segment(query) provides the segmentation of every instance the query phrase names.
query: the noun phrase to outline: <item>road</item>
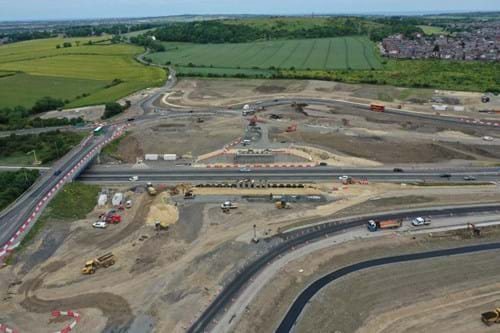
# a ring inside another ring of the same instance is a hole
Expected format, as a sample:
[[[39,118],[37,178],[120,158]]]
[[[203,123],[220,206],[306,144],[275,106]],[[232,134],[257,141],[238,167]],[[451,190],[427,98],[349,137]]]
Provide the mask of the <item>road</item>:
[[[61,170],[60,174],[56,175],[53,171],[46,172],[33,184],[31,188],[27,191],[12,204],[0,213],[0,246],[4,246],[16,233],[35,210],[36,206],[69,172],[90,152],[112,136],[114,132],[113,127],[107,127],[104,135],[96,137],[91,137],[75,148],[54,164],[52,170]]]
[[[307,242],[315,241],[327,235],[344,231],[366,224],[367,220],[372,219],[378,220],[411,218],[417,216],[429,216],[433,218],[440,216],[464,214],[472,214],[486,212],[496,212],[500,210],[500,204],[494,205],[442,208],[423,209],[418,212],[413,211],[410,213],[406,212],[388,213],[361,218],[330,221],[317,225],[287,234],[283,241],[271,250],[243,268],[232,281],[230,281],[188,330],[190,333],[206,331],[221,312],[230,305],[232,299],[236,297],[247,283],[261,270],[280,256]]]
[[[296,299],[286,314],[284,318],[276,330],[277,333],[286,333],[291,331],[304,308],[313,296],[319,292],[322,288],[340,278],[352,273],[375,267],[392,264],[442,257],[469,254],[484,251],[500,250],[500,242],[493,243],[454,248],[402,255],[379,258],[361,262],[348,266],[332,272],[315,281],[306,288]]]
[[[465,176],[474,176],[477,181],[500,181],[500,168],[478,168],[469,170],[437,169],[421,169],[407,172],[399,173],[386,169],[358,169],[348,168],[342,169],[327,167],[299,168],[272,168],[254,169],[250,172],[241,172],[237,169],[216,169],[181,167],[174,167],[167,169],[125,169],[121,167],[112,167],[106,170],[100,168],[87,170],[79,176],[79,180],[96,183],[128,183],[131,176],[138,176],[140,182],[164,182],[168,183],[185,182],[231,182],[243,179],[252,179],[256,181],[265,180],[273,182],[283,182],[288,181],[299,182],[322,181],[338,181],[338,177],[348,175],[356,179],[365,179],[372,181],[406,182],[427,180],[448,182],[448,178],[440,177],[444,174],[451,174],[450,181],[463,181]]]

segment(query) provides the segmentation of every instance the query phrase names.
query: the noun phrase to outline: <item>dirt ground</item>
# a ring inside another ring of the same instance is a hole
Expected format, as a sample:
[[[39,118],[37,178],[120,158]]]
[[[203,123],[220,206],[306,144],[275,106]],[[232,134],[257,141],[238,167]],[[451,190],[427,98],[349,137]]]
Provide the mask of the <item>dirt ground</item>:
[[[430,99],[434,96],[441,97],[451,105],[455,103],[465,106],[465,111],[459,112],[452,111],[442,112],[442,114],[459,115],[464,115],[468,117],[483,117],[476,111],[486,109],[500,109],[500,99],[485,105],[480,102],[482,94],[478,93],[445,91],[436,91],[428,89],[415,89],[361,84],[356,85],[333,82],[310,80],[280,80],[198,79],[180,79],[173,92],[163,98],[165,102],[176,105],[201,106],[230,106],[234,104],[249,103],[266,98],[270,99],[280,97],[313,97],[337,99],[342,99],[355,102],[368,103],[377,100],[393,107],[401,105],[406,109],[423,112],[433,112],[431,106],[436,103]]]
[[[173,120],[159,120],[152,124],[139,124],[134,127],[129,135],[122,140],[117,152],[117,156],[127,163],[135,163],[137,159],[144,159],[144,154],[175,154],[189,158],[195,157],[205,153],[223,148],[227,144],[241,137],[246,120],[239,117],[227,118],[210,118],[206,117],[204,123],[198,123],[197,118],[193,118]]]
[[[493,253],[478,254],[427,260],[406,264],[396,264],[352,274],[326,287],[314,298],[301,316],[295,329],[296,332],[452,332],[490,332],[480,320],[480,313],[497,307],[500,262]],[[248,308],[242,319],[234,328],[234,332],[262,332],[274,330],[296,295],[313,280],[335,269],[357,262],[372,258],[474,243],[479,241],[460,237],[441,238],[439,242],[427,236],[410,237],[406,236],[395,236],[376,240],[354,241],[315,252],[286,266],[277,277],[267,284]],[[480,241],[484,242],[498,240],[499,232],[495,230]]]

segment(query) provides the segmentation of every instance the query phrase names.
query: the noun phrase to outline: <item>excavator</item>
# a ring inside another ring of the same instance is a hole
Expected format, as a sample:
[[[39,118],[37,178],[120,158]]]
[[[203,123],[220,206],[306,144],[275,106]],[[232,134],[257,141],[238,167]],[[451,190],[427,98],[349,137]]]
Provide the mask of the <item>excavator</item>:
[[[500,323],[500,307],[498,308],[497,308],[493,311],[489,311],[481,314],[482,321],[488,326],[492,326],[491,325],[496,323]]]

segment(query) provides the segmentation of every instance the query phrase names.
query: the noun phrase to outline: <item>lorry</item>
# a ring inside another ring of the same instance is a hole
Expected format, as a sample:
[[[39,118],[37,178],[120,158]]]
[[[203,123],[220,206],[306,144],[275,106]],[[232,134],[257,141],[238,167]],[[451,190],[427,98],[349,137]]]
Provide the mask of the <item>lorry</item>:
[[[280,200],[275,202],[275,207],[278,209],[290,209],[291,207],[290,203],[289,202],[284,200]]]
[[[369,220],[367,224],[367,228],[370,232],[374,232],[380,229],[382,230],[391,229],[395,229],[401,227],[402,223],[402,220],[389,220],[381,221]]]
[[[102,267],[106,268],[111,266],[115,264],[115,257],[112,253],[108,253],[104,255],[86,262],[84,267],[82,270],[82,274],[94,274],[96,270]]]
[[[370,105],[370,109],[371,111],[380,112],[385,112],[385,106],[384,104],[376,103],[371,103]]]
[[[186,192],[185,191],[184,198],[186,200],[193,199],[197,196],[192,192],[194,191],[190,190]]]

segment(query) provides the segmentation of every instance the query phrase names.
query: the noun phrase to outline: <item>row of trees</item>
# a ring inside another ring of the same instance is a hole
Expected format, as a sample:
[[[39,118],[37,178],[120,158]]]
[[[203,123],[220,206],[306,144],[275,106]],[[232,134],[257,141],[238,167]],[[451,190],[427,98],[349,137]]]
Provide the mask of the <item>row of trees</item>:
[[[73,132],[64,132],[58,130],[54,131],[36,134],[17,135],[13,134],[7,137],[0,137],[0,158],[10,157],[14,155],[23,154],[23,155],[35,150],[39,160],[45,163],[58,159],[68,152],[72,148],[80,142],[82,138],[81,135]]]
[[[268,40],[284,38],[294,39],[301,38],[319,38],[361,35],[369,35],[375,42],[395,33],[402,33],[409,36],[417,32],[423,32],[412,21],[399,18],[392,18],[373,20],[362,18],[338,17],[340,18],[331,18],[325,21],[319,21],[314,25],[292,26],[285,22],[278,21],[268,25],[263,24],[254,26],[249,25],[244,22],[211,21],[189,22],[170,24],[131,39],[133,43],[140,45],[155,42],[149,37],[154,35],[158,40],[174,42],[213,43],[228,43],[249,42],[259,40]]]
[[[104,119],[107,119],[117,115],[128,109],[131,105],[131,101],[127,100],[125,106],[122,106],[121,104],[114,102],[110,102],[105,104],[105,110],[103,116],[100,118]]]
[[[23,169],[13,172],[10,171],[6,172],[0,172],[0,211],[6,207],[15,200],[35,182],[39,175],[39,170],[31,170]]]

